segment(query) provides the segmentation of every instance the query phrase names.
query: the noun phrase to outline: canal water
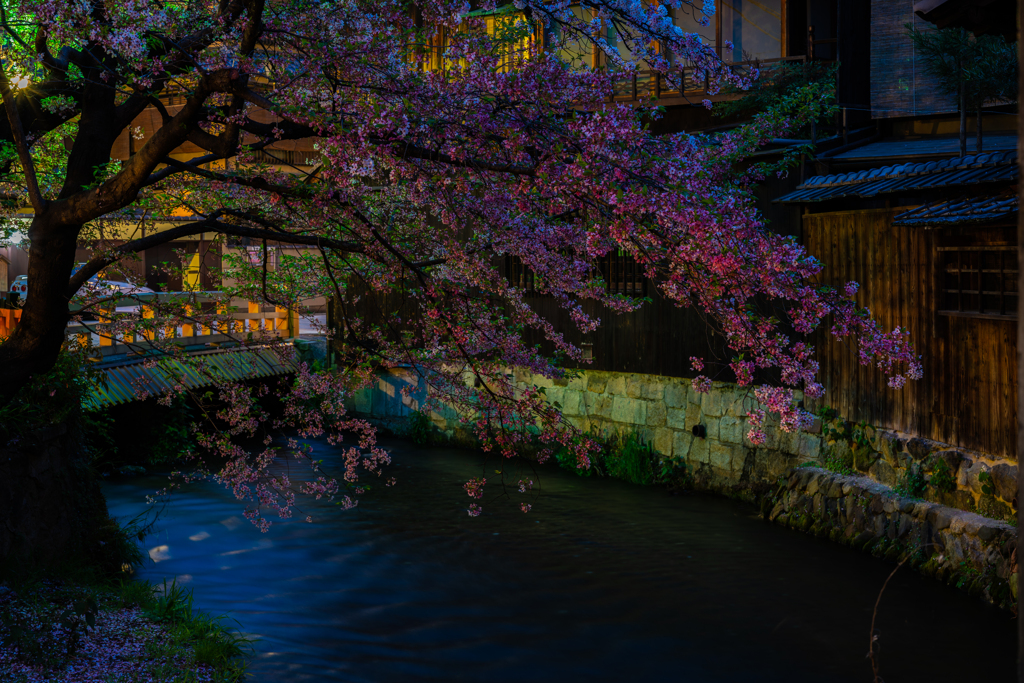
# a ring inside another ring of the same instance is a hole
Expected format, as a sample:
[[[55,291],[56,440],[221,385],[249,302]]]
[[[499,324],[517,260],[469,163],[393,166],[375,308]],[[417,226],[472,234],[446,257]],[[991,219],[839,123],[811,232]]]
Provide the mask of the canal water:
[[[279,521],[264,535],[243,518],[241,504],[215,483],[192,484],[172,496],[145,548],[152,558],[140,576],[155,582],[174,580],[194,589],[195,605],[213,614],[227,614],[258,640],[251,670],[254,683],[286,681],[420,682],[624,681],[870,683],[867,653],[872,606],[892,565],[827,542],[765,523],[743,504],[698,494],[673,496],[658,487],[640,487],[543,467],[538,474],[542,490],[528,515],[518,511],[518,492],[503,500],[489,483],[481,517],[469,518],[463,483],[473,475],[495,480],[493,459],[485,464],[482,454],[389,441],[397,486],[370,490],[356,509],[307,508],[293,520]],[[899,570],[883,597],[878,622],[881,670],[886,682],[1010,681],[1014,674],[1014,621],[1008,616],[906,568]],[[147,508],[144,496],[167,482],[155,476],[106,483],[105,492],[112,515],[127,518]],[[336,454],[327,444],[315,444],[315,455],[329,465]],[[313,525],[302,521],[308,512],[318,519]]]

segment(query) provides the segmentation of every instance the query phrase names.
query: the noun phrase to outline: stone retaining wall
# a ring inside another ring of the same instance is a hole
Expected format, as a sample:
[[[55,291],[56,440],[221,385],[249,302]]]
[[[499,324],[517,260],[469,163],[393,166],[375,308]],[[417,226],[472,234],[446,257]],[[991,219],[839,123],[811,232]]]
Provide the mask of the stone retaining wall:
[[[803,528],[886,555],[914,553],[914,564],[942,578],[953,576],[958,583],[972,583],[984,575],[985,598],[1003,604],[1013,527],[1003,521],[1011,518],[1015,501],[1017,468],[1016,463],[907,435],[851,424],[837,416],[818,422],[811,432],[787,433],[767,424],[767,443],[756,447],[746,440],[746,414],[755,405],[750,391],[734,384],[715,382],[710,393],[696,393],[688,379],[636,374],[587,371],[572,379],[555,381],[516,370],[515,380],[520,389],[534,384],[579,430],[604,437],[630,431],[641,435],[660,458],[672,460],[694,488],[713,491],[765,506],[764,514],[777,522]],[[410,415],[424,404],[426,385],[411,368],[382,372],[376,386],[357,394],[350,407],[401,434]],[[465,426],[473,419],[446,405],[425,413],[435,430],[454,443],[474,445],[474,434]]]
[[[896,495],[892,489],[864,476],[842,475],[818,468],[801,468],[790,471],[779,489],[763,498],[761,504],[762,513],[772,521],[858,548],[891,560],[904,560],[923,573],[966,590],[971,594],[1005,609],[1014,609],[1017,589],[1016,546],[1016,528],[1006,523],[943,505]]]
[[[699,472],[701,480],[707,487],[720,488],[743,484],[771,482],[791,467],[808,461],[818,462],[821,435],[808,433],[787,433],[771,428],[766,430],[768,437],[764,446],[755,448],[745,439],[747,411],[755,405],[748,389],[734,384],[715,382],[710,393],[696,393],[688,379],[637,374],[588,371],[569,381],[554,381],[522,372],[516,374],[517,384],[524,387],[532,383],[543,388],[550,403],[560,406],[568,421],[583,431],[603,436],[632,431],[644,437],[658,455],[684,464],[691,472]],[[702,428],[701,435],[695,435],[694,427]]]
[[[862,472],[878,482],[947,506],[1002,519],[1011,518],[1016,495],[1017,465],[1011,461],[907,435],[851,424],[839,417],[815,425],[813,432],[787,433],[768,425],[766,444],[755,447],[746,440],[746,414],[755,403],[748,389],[731,383],[715,382],[709,394],[696,393],[688,379],[640,374],[587,371],[570,380],[551,380],[517,369],[514,380],[519,387],[540,386],[551,404],[558,406],[569,422],[584,432],[603,436],[632,431],[642,436],[659,456],[683,464],[709,488],[720,489],[772,483],[791,467],[811,462],[844,473]],[[423,404],[427,386],[411,368],[399,368],[380,374],[377,385],[358,394],[349,407],[401,432],[400,424]],[[474,436],[465,426],[473,416],[460,414],[450,406],[439,406],[427,415],[438,431],[454,441],[471,445]],[[946,482],[935,476],[937,469],[946,469]],[[701,437],[694,434],[695,426],[703,429]]]

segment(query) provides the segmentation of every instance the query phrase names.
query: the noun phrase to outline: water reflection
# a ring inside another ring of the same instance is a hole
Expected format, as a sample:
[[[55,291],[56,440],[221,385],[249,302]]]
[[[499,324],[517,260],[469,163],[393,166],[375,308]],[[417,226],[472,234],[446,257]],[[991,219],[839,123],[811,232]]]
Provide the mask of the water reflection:
[[[741,504],[706,496],[669,497],[663,491],[603,480],[581,480],[570,473],[542,470],[543,493],[528,516],[512,505],[490,499],[481,518],[469,519],[463,481],[481,471],[478,454],[422,448],[392,442],[398,486],[372,490],[355,510],[316,509],[317,524],[301,522],[308,510],[262,534],[240,516],[239,502],[216,484],[194,484],[174,496],[150,545],[165,550],[141,574],[155,582],[188,574],[198,606],[215,614],[228,613],[259,638],[254,681],[684,681],[696,683],[726,681],[868,681],[871,674],[865,658],[871,606],[891,566],[841,547],[763,523]],[[1014,625],[1008,616],[909,571],[901,571],[888,588],[879,620],[883,673],[887,681],[1010,680],[1014,669]],[[144,496],[163,484],[152,478],[108,484],[106,491],[112,514],[129,517],[145,507]],[[331,459],[330,447],[317,445],[317,458]]]

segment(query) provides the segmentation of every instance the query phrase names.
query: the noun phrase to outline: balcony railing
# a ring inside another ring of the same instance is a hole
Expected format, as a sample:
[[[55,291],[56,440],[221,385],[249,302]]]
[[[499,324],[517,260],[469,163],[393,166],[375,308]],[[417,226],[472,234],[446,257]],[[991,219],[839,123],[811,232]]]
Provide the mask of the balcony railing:
[[[710,84],[707,78],[698,79],[694,78],[694,69],[682,67],[669,78],[664,75],[650,70],[642,70],[633,74],[626,74],[614,80],[613,92],[609,97],[609,101],[638,101],[652,98],[656,100],[679,98],[704,98],[708,93]],[[762,76],[770,73],[772,69],[783,63],[805,63],[806,56],[794,56],[749,62],[728,63],[728,67],[736,72],[752,69],[755,65],[760,69]],[[741,93],[720,93],[718,97],[741,97]]]

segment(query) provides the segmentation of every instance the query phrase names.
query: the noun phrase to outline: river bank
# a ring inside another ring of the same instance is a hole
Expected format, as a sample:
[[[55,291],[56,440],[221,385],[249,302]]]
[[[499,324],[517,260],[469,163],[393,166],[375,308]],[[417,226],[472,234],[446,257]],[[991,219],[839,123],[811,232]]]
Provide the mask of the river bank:
[[[719,494],[749,502],[760,509],[765,519],[897,562],[904,561],[914,569],[1011,612],[1015,610],[1017,580],[1015,513],[1017,465],[1005,459],[847,421],[827,408],[809,431],[782,432],[776,421],[768,420],[765,443],[755,446],[746,439],[748,414],[756,405],[749,388],[715,381],[708,392],[696,392],[688,378],[583,370],[570,379],[550,380],[518,369],[513,373],[518,391],[536,386],[576,429],[606,443],[643,442],[655,460],[654,471],[670,472],[680,487]],[[410,367],[382,371],[374,384],[352,397],[349,409],[391,432],[471,448],[476,445],[472,416],[438,400],[428,401],[429,385]]]
[[[192,594],[178,586],[126,579],[117,582],[58,578],[30,579],[0,584],[0,672],[0,680],[12,683],[34,683],[46,681],[65,683],[90,683],[94,681],[160,681],[168,683],[235,683],[244,679],[247,643],[244,638],[226,627],[222,620],[193,609]]]
[[[388,472],[398,484],[369,490],[356,509],[344,511],[329,505],[308,507],[294,519],[277,521],[265,535],[246,521],[231,493],[211,483],[190,484],[170,500],[164,521],[146,547],[153,562],[141,570],[141,577],[158,583],[166,578],[195,589],[196,605],[213,614],[228,613],[257,639],[250,671],[261,681],[470,681],[659,680],[859,683],[871,677],[865,654],[873,605],[893,564],[765,521],[755,506],[698,492],[671,496],[661,487],[639,487],[606,478],[582,478],[556,467],[496,460],[474,451],[420,447],[407,441],[385,439],[395,461]],[[910,570],[894,576],[880,607],[877,630],[882,646],[882,672],[887,680],[1000,680],[1014,672],[1014,622],[1004,613]],[[154,477],[106,483],[105,492],[112,512],[120,517],[135,514],[164,479]],[[518,492],[503,496],[495,472],[504,463],[508,476],[529,476],[537,486],[522,499],[534,507],[523,515]],[[464,482],[473,475],[489,478],[481,517],[470,517]],[[330,468],[338,451],[313,441],[314,456]],[[982,657],[934,656],[942,652],[985,652]]]

